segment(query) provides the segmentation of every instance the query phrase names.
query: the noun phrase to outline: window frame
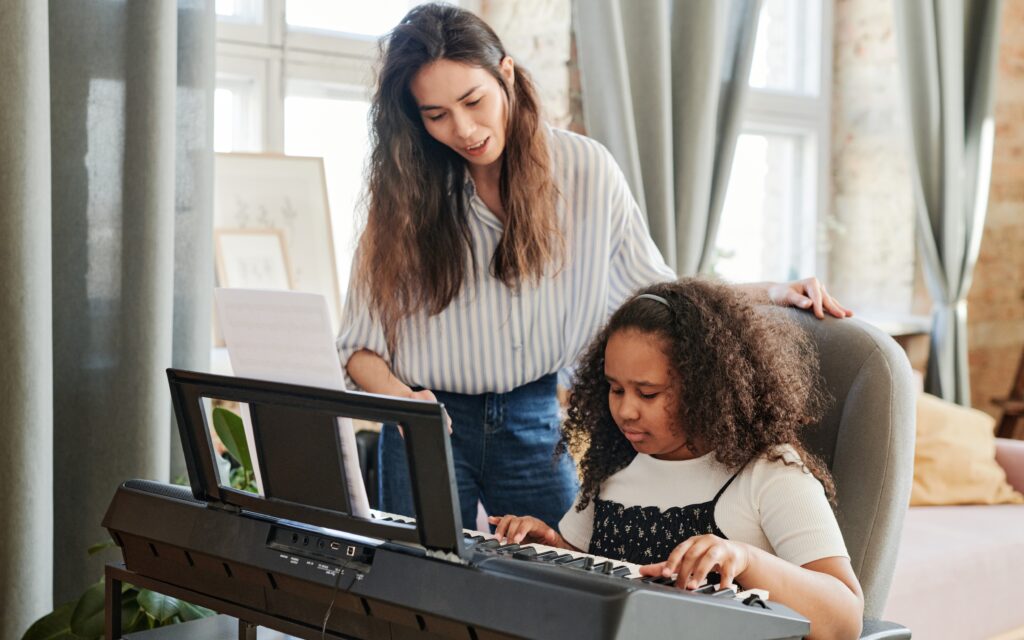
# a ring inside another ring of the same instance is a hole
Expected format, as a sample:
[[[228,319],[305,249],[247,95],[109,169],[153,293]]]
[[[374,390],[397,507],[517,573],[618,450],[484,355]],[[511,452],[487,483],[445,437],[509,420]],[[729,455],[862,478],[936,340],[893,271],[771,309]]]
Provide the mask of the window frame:
[[[828,249],[825,241],[831,206],[831,114],[834,0],[821,0],[819,25],[808,25],[809,29],[817,28],[820,34],[818,56],[804,50],[804,60],[818,60],[817,69],[808,69],[807,73],[816,72],[818,88],[817,94],[754,87],[748,83],[738,134],[772,134],[795,135],[804,138],[801,168],[801,211],[791,215],[791,219],[803,220],[800,244],[814,248],[809,256],[801,252],[795,265],[801,277],[815,275],[823,280],[828,280]],[[798,256],[790,256],[791,261]]]

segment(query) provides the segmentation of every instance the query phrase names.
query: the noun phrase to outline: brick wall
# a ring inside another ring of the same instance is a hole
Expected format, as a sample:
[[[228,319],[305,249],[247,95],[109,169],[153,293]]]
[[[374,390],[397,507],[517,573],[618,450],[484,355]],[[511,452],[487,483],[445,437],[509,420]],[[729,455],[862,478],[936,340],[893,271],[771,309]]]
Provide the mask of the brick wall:
[[[479,14],[495,31],[514,60],[529,71],[538,88],[546,120],[555,126],[567,127],[571,121],[569,68],[570,58],[571,0],[480,0]]]
[[[968,297],[968,340],[973,406],[999,416],[999,411],[990,401],[993,396],[1004,396],[1008,392],[1024,347],[1024,2],[1005,2],[1003,10],[995,103],[995,123],[996,133],[988,211],[974,281]]]
[[[900,77],[893,24],[892,0],[840,0],[835,3],[832,108],[832,206],[826,220],[829,249],[829,288],[844,304],[862,313],[910,313],[914,284],[914,220],[905,135],[903,105],[899,99]]]

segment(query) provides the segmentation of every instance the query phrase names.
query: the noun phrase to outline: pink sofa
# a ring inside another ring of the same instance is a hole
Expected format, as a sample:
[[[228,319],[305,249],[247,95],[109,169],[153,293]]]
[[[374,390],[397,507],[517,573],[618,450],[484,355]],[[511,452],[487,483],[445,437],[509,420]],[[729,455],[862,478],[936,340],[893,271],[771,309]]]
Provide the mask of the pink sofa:
[[[884,618],[908,627],[916,640],[984,640],[992,638],[1024,638],[1024,505],[994,505],[985,506],[910,507],[904,521],[900,546]],[[1024,493],[1024,441],[997,439],[996,460],[1006,471],[1009,484]]]

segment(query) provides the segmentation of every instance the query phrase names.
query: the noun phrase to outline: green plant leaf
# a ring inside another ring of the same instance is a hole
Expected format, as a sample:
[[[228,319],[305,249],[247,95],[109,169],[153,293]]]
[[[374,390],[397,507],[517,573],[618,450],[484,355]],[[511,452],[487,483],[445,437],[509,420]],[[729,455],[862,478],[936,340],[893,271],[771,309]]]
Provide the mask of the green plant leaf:
[[[75,637],[70,628],[71,615],[76,605],[75,600],[59,606],[53,611],[39,619],[30,626],[21,640],[73,640]]]
[[[138,599],[138,603],[148,616],[160,624],[166,623],[179,613],[180,609],[180,601],[176,598],[144,589],[139,592]]]
[[[88,556],[94,555],[108,548],[115,547],[118,545],[112,540],[108,540],[103,542],[97,543],[90,546],[87,551]]]
[[[185,622],[205,618],[211,616],[216,615],[215,611],[206,608],[182,601],[179,603],[181,620]]]
[[[84,638],[101,638],[104,633],[104,627],[105,621],[104,617],[105,593],[104,584],[102,581],[89,586],[77,602],[71,615],[70,622],[71,633]]]
[[[138,623],[139,619],[145,617],[135,597],[129,599],[122,597],[121,608],[121,621],[122,633],[134,631],[134,626]]]
[[[238,461],[242,468],[251,473],[253,468],[245,434],[244,425],[240,416],[222,407],[218,407],[213,410],[213,419],[215,431],[230,454]]]

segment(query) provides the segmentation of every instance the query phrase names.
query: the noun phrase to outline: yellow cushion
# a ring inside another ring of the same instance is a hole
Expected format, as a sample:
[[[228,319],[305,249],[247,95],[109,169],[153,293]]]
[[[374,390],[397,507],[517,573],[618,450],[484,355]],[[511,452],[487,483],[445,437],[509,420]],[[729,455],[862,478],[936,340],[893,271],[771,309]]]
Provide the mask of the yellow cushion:
[[[995,462],[994,418],[979,410],[963,407],[928,394],[918,395],[917,410],[917,439],[915,449],[915,464],[911,506],[973,504],[1024,503],[1024,497],[1007,484],[1005,471]]]

